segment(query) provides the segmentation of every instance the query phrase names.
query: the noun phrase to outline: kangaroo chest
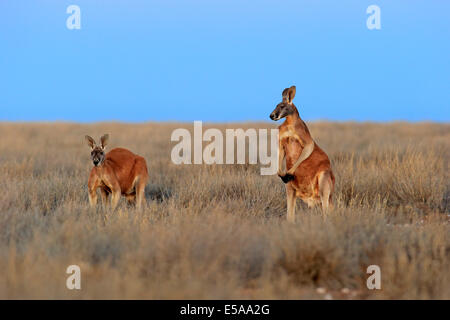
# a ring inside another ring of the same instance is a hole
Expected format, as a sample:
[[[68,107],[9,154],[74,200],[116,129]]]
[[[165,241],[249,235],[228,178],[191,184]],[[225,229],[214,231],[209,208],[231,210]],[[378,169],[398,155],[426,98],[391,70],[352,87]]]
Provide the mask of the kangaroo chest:
[[[280,141],[284,146],[284,144],[288,144],[291,142],[297,141],[299,143],[303,146],[303,144],[304,144],[302,140],[295,130],[293,126],[288,126],[280,130]]]
[[[289,165],[293,158],[297,157],[300,155],[304,145],[303,141],[292,126],[288,126],[280,130],[280,143],[283,148],[287,158],[287,163],[288,161]]]

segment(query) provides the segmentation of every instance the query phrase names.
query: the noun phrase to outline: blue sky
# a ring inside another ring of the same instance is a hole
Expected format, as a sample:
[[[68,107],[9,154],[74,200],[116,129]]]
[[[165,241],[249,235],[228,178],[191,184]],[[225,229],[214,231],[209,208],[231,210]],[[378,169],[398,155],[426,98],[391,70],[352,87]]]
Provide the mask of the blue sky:
[[[281,92],[286,86],[297,85],[297,96],[294,100],[304,120],[415,121],[450,121],[450,1],[424,0],[370,0],[294,0],[290,1],[208,0],[117,0],[113,1],[85,0],[1,0],[0,5],[0,120],[7,121],[171,121],[268,121],[270,113],[281,98]],[[81,30],[66,29],[66,7],[76,3],[81,9]],[[371,3],[381,7],[381,30],[368,30],[366,9]]]

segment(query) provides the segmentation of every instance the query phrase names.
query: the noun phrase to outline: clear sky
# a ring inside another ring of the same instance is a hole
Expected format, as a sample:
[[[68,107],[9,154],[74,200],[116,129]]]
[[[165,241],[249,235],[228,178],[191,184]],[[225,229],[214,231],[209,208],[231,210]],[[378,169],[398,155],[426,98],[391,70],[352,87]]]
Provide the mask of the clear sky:
[[[290,85],[297,85],[297,95],[294,101],[305,120],[353,120],[362,121],[421,120],[450,121],[450,0],[294,0],[290,1],[244,0],[18,0],[0,0],[0,120],[15,121],[173,121],[226,121],[269,120],[269,114],[281,99],[281,90]],[[81,9],[81,30],[71,30],[66,27],[67,7],[76,3]],[[381,30],[368,30],[366,8],[373,3],[381,8]]]

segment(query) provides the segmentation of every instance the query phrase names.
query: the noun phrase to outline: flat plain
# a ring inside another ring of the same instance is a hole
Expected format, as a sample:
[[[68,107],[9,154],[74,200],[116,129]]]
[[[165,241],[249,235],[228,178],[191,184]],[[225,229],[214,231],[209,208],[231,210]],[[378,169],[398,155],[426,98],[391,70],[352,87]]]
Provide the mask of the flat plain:
[[[450,124],[424,123],[358,123],[314,122],[308,124],[313,138],[329,154],[336,179],[334,209],[326,214],[317,209],[309,209],[298,200],[295,223],[287,223],[284,183],[276,176],[261,176],[259,165],[174,165],[171,160],[171,132],[177,128],[193,129],[190,123],[151,123],[135,124],[113,123],[82,124],[64,123],[0,123],[0,299],[325,299],[450,299],[450,176],[448,162],[450,155]],[[122,199],[116,212],[100,207],[91,210],[88,203],[87,180],[91,168],[90,151],[84,140],[86,133],[97,138],[104,133],[110,133],[109,149],[120,146],[146,157],[150,178],[146,191],[146,203],[142,211],[131,207]],[[66,268],[70,265],[79,265],[81,269],[81,290],[68,290]],[[381,290],[369,290],[366,285],[368,265],[379,265],[381,272]],[[275,128],[271,123],[232,123],[204,125],[219,128]]]

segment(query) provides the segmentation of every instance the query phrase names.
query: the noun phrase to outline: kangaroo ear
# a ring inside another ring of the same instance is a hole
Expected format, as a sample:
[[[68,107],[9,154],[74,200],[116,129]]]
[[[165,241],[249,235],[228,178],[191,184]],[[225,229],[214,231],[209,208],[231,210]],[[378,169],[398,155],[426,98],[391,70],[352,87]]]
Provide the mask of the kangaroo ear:
[[[95,140],[91,137],[87,135],[86,134],[85,139],[90,147],[92,148],[90,149],[95,149],[93,148],[97,145],[96,144]]]
[[[291,86],[288,90],[288,102],[291,103],[292,103],[293,100],[295,96],[296,92],[296,88],[295,86]]]
[[[282,95],[283,101],[287,101],[288,99],[288,92],[290,88],[285,88],[282,93]]]
[[[105,149],[106,146],[109,138],[109,134],[105,134],[101,137],[100,142],[101,140],[101,145],[102,149]]]

